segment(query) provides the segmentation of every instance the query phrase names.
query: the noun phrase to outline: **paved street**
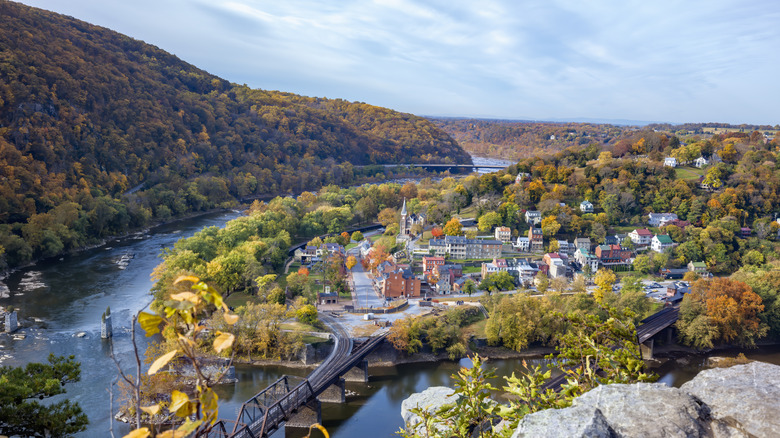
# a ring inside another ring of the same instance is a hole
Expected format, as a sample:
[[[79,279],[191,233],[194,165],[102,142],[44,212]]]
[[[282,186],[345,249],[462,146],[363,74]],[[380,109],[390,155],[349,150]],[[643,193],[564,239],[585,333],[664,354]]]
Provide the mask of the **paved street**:
[[[352,274],[355,290],[354,292],[355,306],[359,308],[362,307],[382,307],[384,302],[374,291],[371,280],[368,275],[364,270],[361,263],[359,261],[352,270]]]

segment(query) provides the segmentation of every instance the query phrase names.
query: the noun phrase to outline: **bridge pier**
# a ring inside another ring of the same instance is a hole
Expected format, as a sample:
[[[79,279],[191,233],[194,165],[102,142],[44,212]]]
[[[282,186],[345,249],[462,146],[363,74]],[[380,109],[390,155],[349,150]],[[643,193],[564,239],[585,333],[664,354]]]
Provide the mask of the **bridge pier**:
[[[343,376],[346,381],[353,382],[360,382],[364,383],[368,382],[369,378],[368,367],[368,360],[363,360],[346,372]]]
[[[320,402],[335,403],[345,403],[346,399],[345,398],[346,389],[345,391],[345,380],[342,378],[338,378],[338,380],[327,388],[317,397]]]
[[[653,351],[654,341],[652,338],[639,345],[641,354],[643,360],[649,360],[653,359]]]
[[[308,429],[313,424],[317,423],[322,424],[322,418],[321,403],[317,398],[313,398],[309,401],[299,407],[290,419],[285,422],[285,429]]]

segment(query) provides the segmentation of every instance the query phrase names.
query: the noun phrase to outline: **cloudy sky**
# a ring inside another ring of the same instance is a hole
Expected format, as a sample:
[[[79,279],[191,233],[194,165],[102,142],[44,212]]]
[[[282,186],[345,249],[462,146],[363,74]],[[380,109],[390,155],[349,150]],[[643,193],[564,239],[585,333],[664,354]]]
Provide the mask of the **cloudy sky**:
[[[780,3],[776,0],[638,1],[486,0],[22,0],[27,4],[70,15],[120,32],[155,45],[203,69],[234,82],[258,88],[288,91],[306,95],[361,101],[421,115],[458,116],[545,120],[585,118],[680,122],[715,122],[780,124]]]

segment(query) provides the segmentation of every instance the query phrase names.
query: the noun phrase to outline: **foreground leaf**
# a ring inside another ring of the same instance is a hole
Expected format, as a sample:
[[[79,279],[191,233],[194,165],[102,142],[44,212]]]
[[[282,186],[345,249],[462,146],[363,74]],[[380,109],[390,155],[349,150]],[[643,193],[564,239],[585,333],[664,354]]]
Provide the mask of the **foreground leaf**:
[[[140,428],[133,431],[123,437],[124,438],[146,438],[150,436],[150,432],[148,428],[144,427],[145,428]]]
[[[235,338],[233,334],[227,333],[221,333],[218,337],[214,339],[213,346],[214,350],[218,353],[220,353],[224,350],[232,346]]]
[[[160,409],[160,405],[158,404],[156,405],[141,407],[140,409],[148,414],[153,416],[157,414],[158,413]]]
[[[182,431],[180,427],[180,429],[174,430],[169,430],[161,433],[157,435],[157,438],[184,438],[190,432]]]
[[[311,434],[312,428],[315,428],[321,431],[325,438],[329,438],[329,435],[327,431],[323,426],[318,423],[314,423],[316,424],[311,425],[309,429],[309,433],[308,436],[312,435]]]
[[[175,412],[177,416],[182,417],[186,417],[189,413],[190,410],[189,405],[190,404],[188,395],[182,392],[175,390],[173,390],[171,394],[171,404],[168,411]]]
[[[145,312],[141,312],[138,317],[138,321],[141,327],[145,331],[147,338],[155,334],[160,332],[159,326],[163,321],[161,316],[156,315]]]
[[[239,319],[238,315],[234,314],[230,314],[226,312],[223,315],[226,323],[230,325],[231,325],[235,324],[238,320]]]
[[[150,367],[148,371],[148,375],[153,375],[168,363],[178,352],[178,350],[173,350],[155,360]]]
[[[200,280],[198,277],[190,276],[180,276],[175,280],[173,284],[176,285],[182,282],[187,281],[192,282],[190,283],[196,284],[200,282]]]

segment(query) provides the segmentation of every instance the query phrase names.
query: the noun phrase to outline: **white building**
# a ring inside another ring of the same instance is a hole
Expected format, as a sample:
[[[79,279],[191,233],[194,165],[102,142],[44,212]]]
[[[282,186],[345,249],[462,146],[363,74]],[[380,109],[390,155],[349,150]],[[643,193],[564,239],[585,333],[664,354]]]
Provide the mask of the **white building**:
[[[645,246],[650,245],[651,241],[652,241],[653,235],[649,230],[645,228],[646,229],[636,229],[629,233],[628,236],[635,245],[640,246]]]
[[[651,250],[660,253],[664,252],[670,248],[674,247],[674,243],[669,235],[655,235],[651,240]]]
[[[523,252],[526,252],[530,251],[530,241],[528,237],[523,236],[519,236],[513,246],[516,250]]]
[[[676,158],[672,157],[666,157],[664,160],[664,166],[675,167],[677,167],[678,163]]]
[[[674,213],[648,213],[648,222],[650,226],[657,227],[663,226],[667,222],[678,219],[678,216]]]
[[[700,158],[695,159],[693,163],[695,167],[700,168],[707,166],[709,164],[709,160],[703,157],[698,157]]]
[[[541,223],[542,217],[541,213],[540,211],[532,210],[527,210],[525,213],[525,219],[528,224],[537,224]]]
[[[592,213],[594,208],[592,203],[587,200],[585,200],[581,202],[580,207],[581,212],[586,213]]]
[[[574,259],[581,265],[583,270],[584,270],[586,266],[590,266],[590,270],[591,274],[596,273],[598,269],[599,260],[596,256],[592,254],[586,249],[581,248],[576,251],[574,255]]]

